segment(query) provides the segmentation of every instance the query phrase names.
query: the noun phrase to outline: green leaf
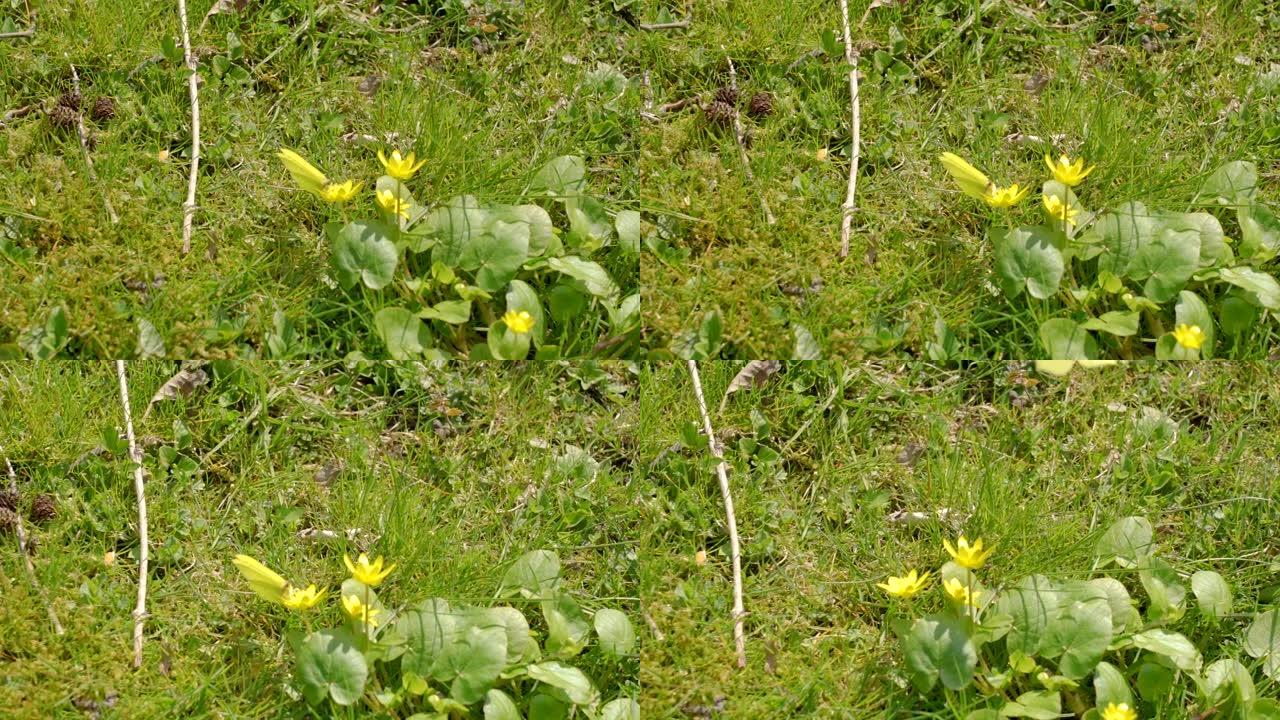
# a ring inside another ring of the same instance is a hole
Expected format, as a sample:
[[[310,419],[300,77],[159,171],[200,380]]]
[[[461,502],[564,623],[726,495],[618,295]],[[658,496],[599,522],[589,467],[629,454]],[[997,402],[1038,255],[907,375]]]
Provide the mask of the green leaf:
[[[1011,654],[1015,652],[1030,656],[1037,655],[1050,618],[1055,612],[1059,603],[1058,595],[1047,578],[1040,575],[1034,575],[1020,580],[1011,588],[1000,595],[997,605],[999,611],[1012,617],[1013,625],[1006,637],[1006,646]]]
[[[987,708],[970,711],[965,717],[964,720],[1000,720],[1000,715],[996,710]]]
[[[566,200],[565,206],[570,225],[568,236],[570,247],[579,254],[590,254],[609,244],[612,237],[613,226],[603,205],[597,199],[587,196],[580,196]]]
[[[138,356],[143,359],[164,357],[166,352],[163,338],[155,327],[149,320],[140,317],[137,321],[139,333]]]
[[[531,664],[527,668],[528,676],[532,679],[555,687],[563,691],[573,703],[584,706],[593,704],[598,701],[598,694],[588,677],[579,669],[554,661]]]
[[[1173,687],[1174,677],[1173,670],[1160,662],[1148,660],[1139,665],[1136,682],[1139,694],[1145,701],[1154,703],[1167,699]]]
[[[618,212],[614,220],[616,232],[621,246],[628,254],[636,255],[640,252],[641,236],[641,216],[639,212],[632,210],[624,210]]]
[[[597,297],[615,299],[620,293],[618,286],[612,280],[605,269],[597,263],[574,256],[548,258],[547,262],[548,266],[581,282],[589,293]]]
[[[432,677],[444,681],[444,672],[440,660],[446,647],[452,644],[457,630],[458,616],[443,599],[429,598],[403,611],[398,617],[394,627],[396,634],[405,639],[405,651],[401,658],[401,666],[404,671],[412,672],[422,677]]]
[[[561,242],[557,236],[551,219],[546,210],[537,205],[527,204],[513,207],[505,207],[493,210],[497,216],[510,222],[523,222],[529,226],[528,252],[530,257],[536,257],[546,254],[556,255],[562,252]]]
[[[595,613],[593,620],[594,627],[601,647],[606,653],[616,656],[623,657],[631,655],[634,651],[636,639],[633,627],[625,613],[609,608],[602,608]]]
[[[1093,682],[1095,693],[1095,703],[1098,708],[1105,708],[1109,703],[1120,704],[1126,704],[1133,708],[1135,704],[1132,692],[1122,673],[1114,666],[1106,662],[1099,662],[1096,667]]]
[[[519,665],[536,661],[541,658],[541,651],[524,615],[517,609],[507,606],[497,606],[479,611],[479,616],[489,623],[503,628],[507,636],[507,660],[510,665]]]
[[[944,687],[953,690],[962,689],[970,683],[977,661],[976,649],[966,633],[964,620],[950,615],[929,615],[915,620],[908,631],[902,638],[904,657],[913,683],[920,692],[928,692],[940,679]]]
[[[551,289],[548,294],[548,303],[553,320],[559,325],[565,325],[587,308],[587,296],[570,285],[564,284],[558,284]]]
[[[1127,276],[1131,263],[1141,248],[1151,240],[1155,233],[1156,219],[1141,202],[1130,202],[1123,205],[1115,212],[1102,215],[1095,224],[1096,230],[1101,240],[1103,252],[1098,258],[1098,268],[1100,272],[1108,272],[1120,277]]]
[[[1058,691],[1034,691],[1024,693],[1018,696],[1017,700],[1006,704],[1000,711],[1000,717],[1017,717],[1030,718],[1034,720],[1054,720],[1061,716],[1061,697]]]
[[[362,281],[370,289],[381,289],[391,283],[398,261],[399,252],[391,238],[392,230],[383,223],[376,221],[354,221],[342,227],[332,238],[332,256],[338,282],[344,287],[349,288]]]
[[[1178,231],[1188,230],[1196,233],[1199,238],[1199,268],[1207,268],[1231,262],[1233,256],[1232,251],[1225,241],[1225,234],[1219,221],[1213,215],[1204,212],[1188,213],[1161,212],[1157,216],[1157,222],[1162,226]]]
[[[451,268],[460,265],[462,256],[472,239],[484,232],[489,220],[489,213],[475,197],[467,195],[452,198],[444,205],[431,212],[425,219],[426,231],[436,236],[439,240],[432,249],[432,262]]]
[[[391,358],[397,360],[413,359],[420,356],[432,344],[430,331],[422,321],[407,309],[399,307],[386,307],[374,314],[374,328],[386,346]]]
[[[532,192],[545,193],[554,197],[578,196],[585,188],[585,163],[580,156],[560,156],[548,162],[539,170],[530,186]]]
[[[1175,666],[1187,672],[1199,672],[1202,664],[1201,655],[1194,645],[1183,635],[1157,628],[1148,630],[1136,634],[1130,639],[1134,646],[1166,657],[1173,662]]]
[[[720,314],[716,309],[704,313],[699,329],[695,331],[691,330],[683,332],[672,341],[672,351],[678,356],[687,360],[703,360],[715,358],[719,355],[721,348],[721,335],[723,327],[723,322]]]
[[[1061,360],[1070,360],[1091,359],[1097,356],[1096,342],[1088,332],[1074,321],[1064,318],[1051,318],[1040,325],[1040,338],[1048,359]]]
[[[529,333],[517,333],[509,329],[505,322],[499,320],[490,325],[487,333],[486,344],[493,358],[499,360],[525,360],[529,351],[531,338]]]
[[[1163,303],[1173,298],[1185,285],[1198,268],[1200,254],[1199,233],[1193,230],[1180,230],[1168,227],[1162,227],[1157,229],[1151,241],[1142,244],[1130,262],[1128,275],[1138,281],[1145,280],[1144,295],[1156,302]]]
[[[1121,337],[1127,337],[1137,334],[1140,320],[1139,313],[1128,311],[1111,311],[1104,313],[1099,317],[1090,319],[1079,326],[1085,330],[1093,330],[1105,332]]]
[[[491,689],[486,693],[483,708],[484,720],[523,720],[518,708],[513,700],[503,691],[496,689]]]
[[[628,698],[618,698],[607,703],[601,708],[599,720],[640,720],[640,705],[635,700]]]
[[[792,357],[793,360],[820,360],[822,356],[821,347],[809,330],[800,324],[793,323],[792,327],[794,336],[795,344]]]
[[[1238,336],[1253,327],[1257,319],[1259,312],[1256,305],[1243,297],[1232,294],[1225,297],[1219,302],[1218,311],[1218,319],[1222,330],[1229,335]]]
[[[1272,310],[1280,310],[1280,285],[1273,276],[1247,267],[1223,268],[1219,273],[1219,278],[1246,291],[1249,297],[1257,305]]]
[[[1253,705],[1257,697],[1255,687],[1249,670],[1234,658],[1223,658],[1206,667],[1204,680],[1200,687],[1204,700],[1203,705],[1216,707],[1223,717],[1236,717],[1238,712]]]
[[[1109,613],[1096,611],[1096,606],[1080,602],[1075,602],[1059,610],[1047,625],[1041,647],[1042,654],[1051,658],[1059,657],[1059,674],[1072,679],[1084,678],[1098,664],[1111,641],[1112,629]]]
[[[37,326],[23,330],[18,339],[18,343],[33,359],[40,360],[52,359],[66,344],[68,327],[65,309],[60,305],[51,310],[43,326]]]
[[[318,705],[328,698],[338,705],[347,706],[354,704],[362,697],[369,672],[365,658],[356,647],[352,636],[346,630],[322,630],[311,634],[298,646],[296,675],[304,696],[313,705]]]
[[[1175,323],[1197,326],[1205,333],[1205,340],[1199,351],[1200,357],[1204,359],[1211,359],[1214,353],[1215,341],[1214,323],[1207,305],[1195,292],[1184,290],[1179,293],[1177,305],[1175,307]]]
[[[1141,619],[1134,602],[1123,584],[1114,578],[1101,577],[1089,580],[1088,584],[1099,590],[1106,597],[1110,610],[1112,625],[1114,632],[1119,633],[1129,629],[1134,629],[1140,625]]]
[[[563,657],[570,657],[581,652],[587,643],[591,627],[581,609],[573,599],[565,594],[543,601],[541,605],[548,630],[546,648],[548,652]]]
[[[488,226],[486,232],[473,236],[461,249],[458,266],[476,272],[475,285],[489,292],[497,292],[508,284],[528,258],[530,229],[528,223],[493,220]]]
[[[528,720],[567,720],[569,708],[567,704],[556,698],[546,693],[535,693],[529,700]]]
[[[1094,555],[1103,567],[1112,562],[1122,567],[1130,568],[1136,567],[1139,561],[1151,554],[1153,546],[1153,530],[1149,521],[1142,517],[1130,516],[1121,519],[1112,524],[1096,543]]]
[[[510,597],[516,594],[520,594],[527,598],[535,599],[554,596],[559,586],[560,572],[560,561],[556,553],[548,550],[535,550],[526,553],[516,560],[508,569],[504,575],[498,593],[499,597]]]
[[[1219,573],[1212,571],[1198,571],[1191,576],[1191,587],[1199,605],[1201,612],[1207,617],[1216,621],[1221,619],[1231,612],[1232,600],[1230,589],[1225,580]]]
[[[1215,198],[1220,205],[1236,205],[1249,204],[1256,193],[1257,181],[1257,168],[1254,163],[1245,161],[1232,161],[1219,166],[1207,177],[1200,188],[1199,195],[1206,198]]]
[[[1139,578],[1150,599],[1149,616],[1153,619],[1175,618],[1181,616],[1186,595],[1186,590],[1177,574],[1169,565],[1159,558],[1149,557],[1139,567]]]
[[[1275,257],[1280,250],[1280,219],[1265,206],[1260,204],[1251,204],[1240,207],[1236,212],[1241,230],[1241,240],[1238,247],[1240,257],[1259,264]]]
[[[452,300],[438,302],[433,306],[424,308],[416,314],[420,318],[436,320],[450,324],[459,325],[467,323],[470,318],[472,303],[467,300]]]
[[[507,662],[506,632],[502,627],[469,627],[465,634],[460,634],[446,650],[441,660],[444,677],[451,679],[450,696],[455,701],[468,705],[480,701],[497,681]]]
[[[1259,698],[1250,709],[1247,715],[1247,720],[1280,720],[1280,701],[1273,700],[1268,698]]]
[[[1033,297],[1044,300],[1057,293],[1064,271],[1064,261],[1058,245],[1060,234],[1042,227],[1020,228],[1012,231],[993,230],[992,235],[996,264],[997,279],[1006,295],[1012,298],[1021,294],[1024,289]]]
[[[1280,610],[1273,609],[1257,615],[1246,632],[1245,643],[1245,650],[1252,658],[1263,658],[1267,656],[1280,656]]]
[[[512,280],[506,294],[506,305],[508,311],[527,312],[534,318],[534,324],[530,334],[534,346],[541,346],[544,340],[546,331],[546,321],[542,305],[534,289],[522,280]]]

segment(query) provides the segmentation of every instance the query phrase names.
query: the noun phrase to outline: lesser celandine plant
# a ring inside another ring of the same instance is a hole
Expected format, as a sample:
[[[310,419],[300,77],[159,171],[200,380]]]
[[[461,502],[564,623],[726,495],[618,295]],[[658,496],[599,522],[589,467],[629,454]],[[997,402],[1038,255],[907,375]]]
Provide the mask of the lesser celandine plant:
[[[1232,613],[1233,599],[1227,579],[1208,569],[1185,576],[1157,556],[1152,525],[1142,517],[1126,517],[1114,523],[1095,544],[1095,570],[1087,580],[1036,575],[987,587],[977,575],[989,562],[999,563],[999,555],[979,539],[970,544],[965,537],[942,543],[952,559],[938,568],[940,594],[930,592],[932,571],[914,570],[876,585],[890,597],[888,624],[900,639],[905,669],[920,694],[945,693],[948,707],[964,720],[1077,717],[1087,720],[1133,720],[1162,717],[1168,708],[1196,710],[1190,717],[1230,720],[1273,720],[1280,717],[1280,703],[1271,697],[1280,678],[1280,609],[1253,614]],[[1222,645],[1222,625],[1241,619],[1247,624],[1239,644]],[[917,606],[934,606],[935,612],[920,614]],[[1219,659],[1205,665],[1205,652]],[[1142,590],[1142,597],[1130,596],[1130,590]]]
[[[312,584],[302,590],[251,556],[239,555],[232,561],[257,595],[300,614],[307,631],[285,635],[296,656],[296,688],[312,707],[343,706],[379,717],[406,717],[412,720],[456,720],[482,717],[486,720],[517,720],[579,716],[599,720],[639,720],[639,704],[624,696],[604,703],[593,681],[571,662],[586,654],[597,654],[596,661],[633,665],[636,660],[635,633],[626,614],[611,608],[599,608],[589,615],[560,586],[560,560],[554,553],[542,550],[524,554],[508,570],[496,595],[541,606],[544,629],[537,633],[517,607],[454,605],[440,597],[395,604],[384,601],[373,588],[384,588],[397,566],[361,553],[356,560],[343,556],[349,576],[340,586],[338,608],[342,622],[335,627],[313,631],[314,618],[333,618],[321,605],[329,594]]]
[[[1040,358],[1060,360],[1111,358],[1208,359],[1220,354],[1280,309],[1280,283],[1263,267],[1280,252],[1280,219],[1256,198],[1257,168],[1250,162],[1229,162],[1212,171],[1183,211],[1153,209],[1140,200],[1111,203],[1087,182],[1097,167],[1080,157],[1046,154],[1043,161],[1051,177],[1043,183],[1038,204],[1042,222],[1031,225],[1016,225],[1015,208],[1030,192],[1016,184],[1000,186],[963,158],[944,152],[939,160],[963,193],[999,211],[988,230],[998,283],[1010,300],[1028,296],[1039,322]]]
[[[410,187],[428,160],[397,149],[376,152],[385,174],[377,178],[369,194],[357,180],[335,181],[292,149],[280,149],[278,156],[299,188],[320,198],[332,221],[325,224],[336,282],[350,292],[354,307],[367,315],[370,327],[391,359],[440,358],[459,355],[479,359],[557,359],[566,345],[617,355],[636,350],[639,328],[639,293],[625,296],[606,267],[593,258],[612,246],[632,259],[639,251],[640,215],[634,211],[610,212],[587,192],[586,166],[580,157],[564,156],[552,160],[536,175],[524,204],[490,204],[472,196],[459,196],[437,204],[418,201]],[[555,216],[539,203],[559,203]],[[361,207],[372,209],[372,217],[358,217]]]

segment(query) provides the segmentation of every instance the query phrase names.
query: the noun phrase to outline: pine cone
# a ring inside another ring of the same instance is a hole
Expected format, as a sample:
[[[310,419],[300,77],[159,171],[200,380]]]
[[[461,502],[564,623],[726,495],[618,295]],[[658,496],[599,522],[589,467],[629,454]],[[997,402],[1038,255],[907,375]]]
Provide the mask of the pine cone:
[[[30,514],[32,521],[38,524],[43,523],[56,518],[57,514],[57,509],[56,502],[53,496],[49,494],[41,494],[36,497],[32,503]]]
[[[730,86],[721,86],[715,91],[714,96],[715,102],[723,103],[732,106],[736,105],[739,98],[739,93],[737,89]]]
[[[66,129],[75,128],[77,121],[77,111],[62,104],[56,104],[47,114],[48,119],[52,125],[58,128]]]
[[[736,111],[733,105],[718,101],[707,104],[703,108],[703,113],[705,118],[713,124],[724,126],[732,125]]]
[[[74,111],[80,108],[82,98],[79,92],[72,90],[65,93],[58,98],[58,105]]]
[[[748,107],[748,114],[754,118],[763,118],[769,116],[773,111],[773,100],[771,95],[766,92],[757,92],[751,97]]]
[[[0,507],[0,535],[14,531],[19,521],[19,516],[11,509]]]
[[[90,114],[95,121],[104,121],[114,118],[116,114],[115,104],[113,98],[106,96],[102,96],[97,98]]]
[[[20,499],[20,495],[16,490],[0,489],[0,509],[5,509],[13,511],[17,509]]]

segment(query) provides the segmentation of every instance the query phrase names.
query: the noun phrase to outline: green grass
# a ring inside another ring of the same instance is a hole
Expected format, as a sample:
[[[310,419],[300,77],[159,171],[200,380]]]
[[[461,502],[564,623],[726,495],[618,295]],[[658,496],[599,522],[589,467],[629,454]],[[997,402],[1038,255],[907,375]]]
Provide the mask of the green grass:
[[[270,355],[265,344],[281,311],[301,337],[288,354],[328,358],[354,351],[385,358],[364,307],[390,303],[386,294],[365,298],[333,288],[323,204],[293,187],[274,153],[282,146],[295,148],[333,177],[371,181],[382,172],[375,151],[397,147],[428,159],[411,186],[420,203],[435,204],[464,193],[497,203],[524,198],[533,175],[544,162],[567,153],[587,160],[589,191],[613,211],[634,207],[638,192],[631,133],[634,87],[611,108],[588,80],[600,63],[625,66],[626,36],[615,25],[601,24],[593,2],[529,2],[523,12],[504,0],[475,4],[501,31],[484,37],[458,9],[432,16],[413,4],[285,0],[249,3],[244,11],[216,15],[199,29],[214,0],[188,2],[193,38],[205,82],[200,92],[203,144],[193,252],[181,256],[181,222],[190,153],[190,109],[184,68],[160,55],[164,40],[180,37],[175,3],[32,2],[40,23],[34,39],[4,40],[0,63],[0,111],[53,102],[71,87],[71,64],[77,67],[88,102],[103,94],[116,98],[116,118],[89,122],[98,184],[90,182],[75,131],[55,127],[39,109],[0,128],[0,226],[0,263],[6,276],[0,295],[0,345],[10,345],[61,305],[68,316],[69,342],[63,354],[93,358],[135,357],[140,318],[157,327],[170,358]],[[610,333],[598,319],[569,326],[561,340],[565,355],[585,355]],[[597,255],[626,295],[637,291],[636,258],[614,246]],[[229,82],[217,74],[228,59],[246,75],[245,83]],[[7,3],[0,16],[24,26],[24,11]],[[121,217],[111,224],[102,201],[106,194]],[[352,213],[372,215],[370,192]],[[376,137],[372,144],[342,140],[351,133]],[[561,228],[564,214],[544,202]],[[233,55],[236,37],[244,54]]]
[[[843,55],[804,58],[826,32],[840,32],[839,3],[822,0],[764,0],[698,6],[691,29],[646,35],[642,58],[649,69],[655,105],[710,92],[728,81],[726,55],[733,58],[744,92],[772,92],[776,111],[771,117],[747,121],[754,185],[745,178],[732,132],[711,126],[695,108],[678,111],[641,127],[642,202],[660,228],[659,251],[644,254],[642,284],[648,335],[653,346],[665,346],[711,310],[724,315],[724,358],[792,357],[794,325],[811,330],[828,357],[859,357],[879,353],[922,354],[939,317],[958,335],[963,352],[974,358],[1028,358],[1040,353],[1037,326],[1050,309],[1006,299],[995,286],[986,211],[957,192],[935,158],[945,150],[967,157],[998,182],[1036,186],[1045,177],[1043,143],[1011,144],[1010,134],[1060,139],[1053,148],[1084,155],[1099,167],[1079,190],[1085,204],[1113,206],[1134,198],[1166,210],[1186,211],[1203,176],[1224,160],[1250,160],[1259,164],[1259,196],[1274,206],[1280,196],[1275,158],[1280,137],[1280,97],[1265,76],[1280,58],[1271,39],[1280,25],[1280,10],[1269,2],[1177,3],[1013,3],[937,0],[926,3],[890,3],[859,21],[869,3],[851,3],[854,39],[861,50],[862,161],[850,257],[839,260],[840,218],[851,153],[849,91]],[[1269,318],[1230,348],[1229,357],[1264,359],[1280,337]],[[887,53],[911,74],[905,82],[887,77],[876,64],[876,52]],[[1013,217],[1034,222],[1040,210],[1026,202]],[[1170,26],[1159,34],[1142,24],[1147,14]],[[778,221],[770,226],[760,205],[765,197]],[[1225,215],[1229,235],[1235,235],[1234,218]]]
[[[116,697],[113,711],[101,704],[102,717],[309,717],[305,702],[287,696],[293,665],[283,634],[301,627],[296,617],[253,596],[229,560],[235,553],[250,553],[287,575],[334,587],[346,576],[341,555],[367,550],[399,565],[379,590],[390,605],[438,596],[455,603],[490,604],[507,564],[529,549],[548,548],[561,554],[565,587],[587,608],[623,608],[637,624],[635,508],[628,500],[635,432],[635,377],[624,365],[543,365],[518,368],[379,366],[348,372],[335,365],[219,364],[212,386],[185,397],[160,403],[141,421],[147,399],[177,368],[171,362],[129,365],[136,430],[147,448],[149,523],[152,556],[143,668],[132,672],[131,627],[137,577],[137,523],[130,465],[126,459],[92,456],[72,468],[77,457],[99,444],[99,429],[123,426],[114,367],[103,362],[0,367],[0,448],[13,462],[24,494],[53,493],[59,517],[33,531],[39,545],[33,559],[40,582],[68,632],[55,637],[41,602],[29,584],[11,533],[0,556],[5,611],[0,618],[0,703],[11,718],[84,717],[81,707]],[[606,662],[590,650],[577,661],[607,699],[637,692],[635,663]],[[181,452],[200,462],[197,476],[168,476],[155,459],[178,438],[177,422],[190,429],[191,445]],[[306,528],[354,533],[354,540],[304,541],[296,534]],[[326,486],[316,481],[318,469],[340,467]],[[331,602],[315,621],[335,621],[339,612]],[[594,471],[577,459],[578,447],[599,467]],[[116,552],[115,564],[104,565],[106,552]]]
[[[910,690],[897,640],[886,621],[897,606],[873,584],[911,568],[936,571],[946,557],[941,540],[963,533],[997,544],[981,580],[995,589],[1034,573],[1078,579],[1092,577],[1094,541],[1112,522],[1127,515],[1143,515],[1154,524],[1159,552],[1181,575],[1210,568],[1229,578],[1238,614],[1213,629],[1193,609],[1171,627],[1199,639],[1209,661],[1218,655],[1241,658],[1253,669],[1260,696],[1276,698],[1278,689],[1239,648],[1248,613],[1276,599],[1278,569],[1273,529],[1280,516],[1273,464],[1280,445],[1275,403],[1280,399],[1280,374],[1274,364],[1204,364],[1185,370],[1122,368],[1073,373],[1066,381],[1042,380],[1018,364],[980,363],[958,373],[917,365],[792,363],[762,388],[736,393],[713,421],[727,451],[743,552],[748,665],[735,669],[731,614],[731,574],[722,500],[706,453],[680,449],[686,428],[699,423],[684,364],[652,367],[641,376],[640,457],[650,477],[639,579],[644,612],[663,637],[646,636],[640,671],[647,716],[679,718],[722,705],[712,717],[965,718],[965,698],[952,693],[949,706],[937,689],[925,697]],[[702,379],[713,410],[740,363],[704,362]],[[1176,439],[1167,444],[1144,430],[1143,413],[1164,412],[1177,426]],[[1144,704],[1141,717],[1197,718],[1180,696],[1155,709]],[[906,524],[888,519],[896,511],[932,513],[950,509],[948,521]],[[1135,576],[1119,576],[1144,607],[1147,599]],[[749,450],[754,441],[781,453],[778,463]],[[936,611],[942,604],[934,588],[917,607]],[[707,563],[699,567],[694,554],[707,550]]]

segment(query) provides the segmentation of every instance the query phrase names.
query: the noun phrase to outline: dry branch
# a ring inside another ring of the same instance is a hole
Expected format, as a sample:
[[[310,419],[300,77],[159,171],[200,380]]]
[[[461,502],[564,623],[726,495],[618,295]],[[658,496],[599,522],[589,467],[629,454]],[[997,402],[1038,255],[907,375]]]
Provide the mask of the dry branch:
[[[178,0],[185,64],[188,70],[188,80],[192,119],[192,146],[187,198],[184,204],[183,231],[183,255],[189,253],[191,246],[192,226],[196,205],[196,197],[198,170],[200,155],[200,120],[197,67],[191,44],[188,26],[187,12],[185,0]]]
[[[637,26],[642,30],[649,31],[656,31],[672,29],[682,29],[690,27],[691,23],[691,19],[686,19],[678,21],[659,23],[642,23]]]
[[[849,67],[849,79],[852,114],[852,154],[846,199],[842,209],[840,258],[848,257],[852,219],[855,209],[856,187],[860,154],[860,103],[858,77],[858,65],[859,53],[854,49],[850,33],[848,0],[840,0],[844,29],[845,60]]]
[[[117,224],[120,220],[109,199],[106,188],[98,180],[89,151],[87,139],[87,132],[83,120],[83,115],[77,108],[76,114],[77,131],[83,155],[91,182],[101,190],[105,207],[112,223]],[[74,65],[71,66],[75,96],[82,96],[78,74]]]
[[[26,38],[34,36],[35,32],[35,27],[33,26],[24,30],[5,33],[0,33],[0,39]]]
[[[146,612],[146,600],[149,554],[147,508],[146,504],[143,459],[136,440],[132,419],[127,380],[124,361],[117,360],[116,364],[126,428],[130,457],[134,464],[134,477],[135,493],[138,507],[140,552],[137,603],[133,613],[134,621],[133,638],[134,652],[134,669],[139,668],[142,663],[143,627]]]
[[[738,668],[746,667],[744,624],[745,611],[743,601],[740,548],[734,507],[727,474],[727,466],[713,429],[704,396],[697,363],[690,359],[688,366],[704,427],[712,454],[719,461],[716,468],[724,503],[729,536],[733,577],[733,617],[735,622],[734,631]]]
[[[25,566],[30,582],[43,603],[57,635],[63,635],[65,631],[38,580],[33,563],[29,554],[25,530],[21,516],[15,512],[16,520],[14,526],[18,540],[20,552],[25,562]],[[15,470],[6,456],[5,460],[8,471],[10,493],[16,497],[18,493]]]
[[[733,114],[733,122],[741,160],[748,181],[752,186],[756,185],[754,177],[747,154],[744,130],[741,121],[741,115],[735,106]],[[736,70],[731,58],[726,55],[730,74],[730,85],[735,95],[739,94]],[[776,219],[772,213],[766,198],[762,192],[760,196],[761,205],[765,214],[767,223],[771,225],[776,223]]]

